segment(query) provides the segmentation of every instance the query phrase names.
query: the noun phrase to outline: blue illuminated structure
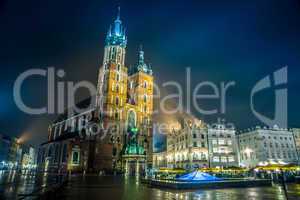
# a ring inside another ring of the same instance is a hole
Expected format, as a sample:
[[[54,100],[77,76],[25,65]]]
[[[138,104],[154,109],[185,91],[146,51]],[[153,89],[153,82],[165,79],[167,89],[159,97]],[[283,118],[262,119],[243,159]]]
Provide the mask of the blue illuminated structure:
[[[210,182],[217,181],[221,181],[224,179],[218,178],[207,173],[201,172],[197,170],[196,171],[183,175],[176,179],[176,180],[183,181],[205,181]]]
[[[107,46],[114,45],[118,45],[125,48],[127,44],[127,40],[125,28],[123,28],[122,23],[122,22],[120,19],[120,7],[118,7],[118,13],[117,17],[112,26],[110,26],[110,27],[107,34],[105,42]]]

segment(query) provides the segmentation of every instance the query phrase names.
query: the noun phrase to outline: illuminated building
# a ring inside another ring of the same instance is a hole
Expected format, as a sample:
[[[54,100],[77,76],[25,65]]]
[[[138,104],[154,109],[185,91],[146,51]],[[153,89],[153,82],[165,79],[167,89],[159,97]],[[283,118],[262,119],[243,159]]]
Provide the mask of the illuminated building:
[[[255,129],[244,132],[238,136],[239,140],[239,144],[240,158],[241,166],[248,167],[253,167],[259,165],[278,164],[282,164],[297,163],[297,154],[295,146],[295,143],[292,132],[286,129],[280,128],[276,125],[272,128],[264,128],[256,127]]]
[[[300,154],[300,129],[298,128],[294,128],[290,130],[294,133],[293,134],[295,142],[297,156],[298,160],[298,164],[300,164],[300,159],[299,161],[300,156],[299,152]]]
[[[8,137],[4,135],[0,134],[0,162],[7,162],[8,158],[9,151],[10,149],[11,139]]]
[[[41,146],[39,153],[39,161],[45,170],[50,170],[54,168],[58,170],[83,171],[83,170],[112,172],[113,171],[121,171],[131,175],[138,174],[144,174],[148,167],[152,166],[152,122],[153,102],[152,98],[153,90],[153,75],[151,67],[145,63],[144,56],[144,52],[141,47],[138,53],[138,62],[132,67],[128,68],[125,64],[125,60],[127,41],[127,37],[120,16],[119,12],[117,17],[109,29],[105,41],[104,53],[102,66],[100,67],[98,77],[97,92],[94,104],[90,110],[71,116],[62,116],[49,126],[49,132],[48,141]],[[90,136],[90,130],[88,125],[96,123],[106,130],[105,135],[101,134]],[[84,104],[87,102],[82,102],[79,104]]]
[[[165,152],[155,153],[154,156],[154,166],[157,168],[162,167],[175,168],[179,168],[192,169],[202,167],[208,167],[208,156],[207,133],[206,128],[203,122],[195,118],[189,119],[187,118],[182,120],[181,128],[171,131],[167,136],[167,149]]]
[[[22,160],[22,148],[20,143],[19,143],[17,138],[11,138],[10,148],[9,151],[8,158],[8,162],[13,164],[16,167],[20,165]]]
[[[14,168],[12,169],[20,168],[18,169],[25,167],[23,166],[31,167],[35,165],[35,149],[31,146],[26,145],[22,143],[21,142],[20,138],[13,138],[0,134],[0,164],[1,162],[0,169],[1,167],[8,168]]]
[[[35,149],[31,146],[28,146],[22,145],[22,153],[21,168],[25,169],[29,169],[34,167],[36,163]]]
[[[226,127],[222,124],[212,126],[208,126],[198,119],[191,120],[186,119],[182,129],[175,131],[171,134],[167,135],[167,152],[154,153],[154,166],[158,168],[162,167],[175,168],[194,169],[206,167],[225,167],[238,166],[239,164],[237,140],[235,134],[235,129]]]
[[[239,157],[238,146],[235,129],[234,127],[226,127],[226,125],[222,124],[216,124],[211,126],[210,126],[207,131],[208,135],[209,157],[209,166],[212,167],[225,167],[238,166],[239,164]]]

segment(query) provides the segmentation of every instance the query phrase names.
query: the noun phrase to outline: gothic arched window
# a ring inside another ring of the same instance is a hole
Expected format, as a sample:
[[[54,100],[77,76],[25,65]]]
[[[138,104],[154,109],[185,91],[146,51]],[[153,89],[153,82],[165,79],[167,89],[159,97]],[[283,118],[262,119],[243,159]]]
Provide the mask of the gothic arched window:
[[[52,157],[53,147],[51,145],[48,150],[48,157]]]
[[[78,151],[74,151],[73,153],[72,160],[73,164],[75,164],[79,163],[79,152]]]
[[[66,162],[67,160],[67,144],[65,144],[63,145],[62,158],[62,162]]]
[[[119,97],[116,97],[116,105],[119,105]]]
[[[115,119],[117,119],[118,121],[119,117],[119,113],[117,109],[115,112]]]
[[[55,148],[54,153],[55,151],[54,156],[54,161],[56,164],[59,160],[59,154],[60,156],[59,152],[60,146],[59,145],[55,145]]]

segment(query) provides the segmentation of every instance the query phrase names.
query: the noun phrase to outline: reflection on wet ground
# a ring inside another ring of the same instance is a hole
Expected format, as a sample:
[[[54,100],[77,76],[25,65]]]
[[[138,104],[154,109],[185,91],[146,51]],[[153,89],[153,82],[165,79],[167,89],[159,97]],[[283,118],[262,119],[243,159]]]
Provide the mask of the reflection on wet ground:
[[[35,172],[31,171],[18,171],[14,170],[10,171],[1,171],[0,169],[0,199],[17,199],[23,194],[29,194],[36,190],[40,189],[41,187],[45,187],[49,184],[56,182],[58,176],[54,175],[50,175],[46,173],[42,174],[36,174]],[[32,199],[34,198],[29,196],[29,197],[25,199]]]
[[[65,194],[67,199],[93,199],[103,197],[107,199],[113,200],[117,199],[132,200],[136,199],[141,200],[170,199],[170,200],[179,199],[193,199],[224,200],[228,199],[237,200],[245,200],[243,199],[260,200],[272,199],[278,200],[285,199],[284,192],[279,185],[275,185],[272,187],[244,188],[220,189],[211,189],[187,191],[175,190],[168,190],[155,188],[151,188],[145,185],[141,184],[133,178],[129,179],[118,177],[99,177],[95,176],[77,177],[73,176],[66,190]],[[300,195],[300,184],[288,184],[289,195],[289,199],[299,199]]]
[[[80,175],[72,175],[69,180],[70,180],[63,193],[64,198],[73,200],[80,199],[102,199],[117,200],[121,199],[128,200],[144,200],[167,199],[173,200],[176,199],[195,200],[193,199],[224,200],[228,199],[237,200],[242,200],[246,199],[257,200],[264,200],[268,199],[281,200],[285,200],[284,192],[278,184],[271,187],[243,188],[221,189],[208,189],[187,191],[152,188],[142,184],[134,178],[128,178],[109,176],[96,176],[88,175],[84,176]],[[31,172],[18,173],[15,171],[6,172],[0,171],[0,199],[17,199],[19,194],[27,194],[40,187],[52,183],[58,177],[54,175],[29,173]],[[289,198],[291,200],[300,199],[300,184],[288,184],[287,186]],[[30,197],[25,199],[30,199],[34,197]]]

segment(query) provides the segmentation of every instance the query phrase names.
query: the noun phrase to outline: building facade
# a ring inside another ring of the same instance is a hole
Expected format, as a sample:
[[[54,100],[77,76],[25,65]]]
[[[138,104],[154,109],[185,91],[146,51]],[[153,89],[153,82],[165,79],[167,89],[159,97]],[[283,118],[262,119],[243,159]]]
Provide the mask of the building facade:
[[[208,167],[230,167],[239,165],[239,161],[238,146],[235,133],[235,129],[226,127],[221,124],[209,126],[199,120],[196,119],[192,120],[186,120],[183,125],[183,128],[173,132],[167,135],[167,150],[164,152],[154,153],[154,166],[157,168],[165,167],[172,168],[183,168],[189,170]]]
[[[17,168],[21,166],[22,156],[22,146],[19,142],[18,138],[11,138],[10,143],[9,151],[7,161],[8,159],[8,163],[12,163],[10,164],[14,166],[14,168]]]
[[[35,167],[35,149],[31,146],[27,145],[23,144],[19,138],[11,137],[1,134],[0,135],[0,170],[1,168],[8,169],[20,169],[31,168],[31,169]]]
[[[295,128],[291,129],[292,132],[294,137],[296,149],[296,151],[298,159],[298,164],[300,164],[300,159],[299,161],[300,156],[299,152],[300,154],[300,128]]]
[[[209,160],[209,166],[212,167],[226,167],[239,166],[239,157],[238,146],[235,128],[233,127],[227,127],[223,124],[219,123],[209,127],[207,131],[208,137]]]
[[[174,130],[167,135],[167,148],[166,155],[167,167],[172,168],[182,168],[189,169],[202,167],[207,166],[208,162],[207,136],[206,134],[205,127],[202,121],[195,119],[183,119],[181,126],[182,128],[178,130]]]
[[[2,165],[3,168],[4,166],[8,161],[8,157],[10,149],[11,141],[12,140],[8,137],[4,135],[0,134],[0,161]]]
[[[22,169],[34,169],[36,166],[36,155],[35,150],[32,146],[28,145],[23,145],[22,150],[22,158],[21,163]]]
[[[279,128],[277,125],[272,128],[263,128],[257,127],[253,129],[238,135],[239,143],[240,158],[241,166],[246,167],[254,167],[258,165],[279,164],[284,164],[297,163],[298,158],[296,149],[295,145],[295,141],[292,132],[285,129]]]
[[[119,13],[110,27],[106,36],[105,43],[103,61],[99,71],[98,77],[97,92],[94,103],[92,100],[92,106],[89,110],[70,116],[62,117],[49,126],[49,134],[48,141],[41,146],[39,153],[39,161],[43,169],[55,168],[59,170],[81,171],[85,170],[96,171],[120,171],[130,174],[143,174],[152,164],[152,123],[153,101],[152,97],[153,93],[153,75],[151,67],[145,63],[144,56],[144,52],[141,48],[138,53],[138,60],[136,64],[129,68],[125,64],[127,41],[127,37]],[[95,123],[98,131],[98,134],[92,134]]]

